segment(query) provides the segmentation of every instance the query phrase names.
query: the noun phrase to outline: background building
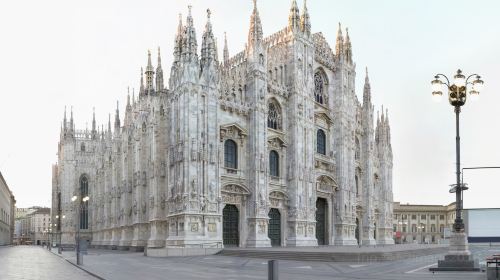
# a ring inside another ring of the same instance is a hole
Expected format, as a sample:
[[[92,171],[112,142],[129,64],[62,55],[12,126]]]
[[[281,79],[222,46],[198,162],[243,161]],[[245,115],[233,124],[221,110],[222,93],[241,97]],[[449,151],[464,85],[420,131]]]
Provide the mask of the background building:
[[[44,245],[48,242],[49,238],[49,232],[51,221],[50,212],[50,208],[40,208],[35,211],[27,216],[30,222],[29,223],[30,229],[29,234],[30,232],[30,238],[34,245]]]
[[[265,38],[256,3],[251,14],[246,47],[230,58],[228,43],[224,40],[223,59],[219,61],[216,41],[213,35],[209,10],[200,53],[190,9],[186,21],[180,20],[175,39],[174,59],[168,84],[165,85],[159,50],[157,66],[153,67],[149,51],[145,71],[141,74],[138,98],[128,96],[123,124],[117,107],[113,125],[110,118],[106,127],[99,128],[94,116],[90,130],[76,130],[72,111],[68,121],[65,111],[58,149],[58,163],[53,167],[52,218],[62,235],[62,243],[75,243],[75,229],[80,228],[81,236],[96,246],[141,249],[145,247],[183,246],[192,247],[225,245],[245,247],[380,244],[392,244],[392,154],[389,119],[386,110],[375,116],[370,83],[366,70],[362,101],[355,94],[356,65],[353,59],[353,47],[347,30],[339,27],[335,45],[330,45],[321,33],[311,33],[311,20],[304,2],[301,13],[294,0],[290,9],[289,20],[282,29]],[[81,198],[88,195],[90,200],[82,203]],[[70,201],[74,195],[80,197],[74,202]]]
[[[45,227],[50,227],[50,216],[48,217],[44,216],[47,211],[46,209],[50,212],[50,208],[47,208],[37,206],[26,208],[16,208],[15,217],[16,215],[15,223],[14,242],[17,244],[37,244],[37,240],[45,240],[47,239],[38,233],[38,225],[41,225],[44,229],[41,231],[46,230]],[[47,218],[49,221],[48,226],[46,222]]]
[[[448,238],[447,234],[451,231],[455,216],[455,202],[448,205],[427,205],[405,204],[400,204],[400,202],[394,202],[393,223],[394,238],[396,243],[438,243],[443,242],[444,238]]]
[[[10,190],[3,176],[0,171],[0,245],[9,245],[13,243],[14,228],[15,204],[16,202],[14,196]]]

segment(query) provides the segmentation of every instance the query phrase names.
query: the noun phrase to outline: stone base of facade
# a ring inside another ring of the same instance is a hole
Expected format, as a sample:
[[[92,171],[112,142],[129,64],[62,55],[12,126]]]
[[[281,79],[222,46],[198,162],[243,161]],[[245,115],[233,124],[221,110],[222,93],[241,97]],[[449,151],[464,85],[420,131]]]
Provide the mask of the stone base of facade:
[[[367,238],[369,239],[365,239],[361,240],[360,244],[364,246],[374,246],[378,244],[380,244],[376,240],[372,238]]]
[[[261,247],[271,247],[271,242],[267,234],[268,218],[262,218],[248,218],[248,234],[245,245],[250,248]]]
[[[223,248],[197,248],[175,247],[170,247],[168,246],[164,248],[147,248],[147,257],[166,257],[177,256],[175,257],[182,256],[200,256],[213,255],[219,253]]]
[[[223,243],[221,239],[209,239],[205,238],[201,239],[192,239],[192,237],[186,238],[188,237],[182,237],[176,236],[174,237],[169,237],[165,242],[164,248],[222,248]]]
[[[124,226],[122,227],[121,228],[121,238],[118,243],[118,247],[117,245],[118,250],[123,250],[125,247],[127,251],[128,249],[131,245],[133,237],[132,227],[128,226]]]
[[[270,239],[265,240],[265,239],[256,240],[254,239],[247,239],[246,247],[252,248],[261,247],[271,247]]]
[[[147,247],[150,248],[160,248],[165,247],[166,241],[165,242],[166,221],[151,221],[150,224],[150,237],[147,243]]]
[[[286,243],[287,247],[292,247],[311,246],[318,246],[318,243],[316,238],[309,238],[306,237],[302,238],[288,238]]]
[[[145,247],[147,246],[147,242],[148,238],[147,233],[149,228],[147,223],[140,223],[138,224],[134,224],[133,227],[133,238],[129,247],[130,252],[131,251],[138,252],[143,252]]]
[[[339,246],[358,246],[358,241],[356,239],[348,238],[335,238],[334,241],[334,245]]]

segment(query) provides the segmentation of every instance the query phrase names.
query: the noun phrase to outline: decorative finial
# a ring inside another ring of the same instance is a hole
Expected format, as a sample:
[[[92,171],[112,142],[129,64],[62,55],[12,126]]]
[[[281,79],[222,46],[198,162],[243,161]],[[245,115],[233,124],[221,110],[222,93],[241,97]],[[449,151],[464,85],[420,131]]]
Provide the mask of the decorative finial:
[[[207,9],[207,18],[210,19],[211,13],[210,9]]]
[[[188,17],[191,17],[191,12],[192,6],[190,5],[188,5]]]

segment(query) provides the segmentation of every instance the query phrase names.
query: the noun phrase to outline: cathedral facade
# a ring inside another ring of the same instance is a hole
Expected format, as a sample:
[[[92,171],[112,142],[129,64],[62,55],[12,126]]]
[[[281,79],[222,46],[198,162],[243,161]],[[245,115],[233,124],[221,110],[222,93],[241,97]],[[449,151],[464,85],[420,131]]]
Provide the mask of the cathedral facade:
[[[334,50],[320,33],[311,33],[311,23],[305,2],[301,12],[293,0],[287,27],[264,38],[256,2],[251,15],[247,42],[244,50],[230,57],[226,39],[223,48],[223,59],[219,61],[217,46],[212,30],[209,11],[199,50],[190,7],[186,20],[180,18],[175,38],[174,57],[167,86],[164,80],[159,50],[155,68],[149,52],[145,71],[141,72],[139,97],[128,95],[123,120],[117,106],[113,125],[110,117],[107,127],[98,128],[94,115],[91,130],[76,130],[72,111],[68,121],[65,110],[58,148],[58,162],[53,166],[52,219],[57,222],[54,231],[61,233],[61,244],[74,244],[76,231],[93,246],[123,249],[141,250],[145,247],[243,247],[393,244],[392,221],[392,154],[388,114],[383,112],[375,119],[367,70],[361,103],[355,93],[356,70],[349,34],[339,27]],[[88,201],[80,201],[88,195]]]

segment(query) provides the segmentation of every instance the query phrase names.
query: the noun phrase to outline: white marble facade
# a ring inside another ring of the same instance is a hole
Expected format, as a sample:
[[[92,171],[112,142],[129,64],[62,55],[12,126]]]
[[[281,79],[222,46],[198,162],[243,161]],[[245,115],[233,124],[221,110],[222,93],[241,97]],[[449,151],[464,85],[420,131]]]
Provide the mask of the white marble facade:
[[[138,99],[128,94],[124,120],[116,109],[114,124],[110,120],[106,128],[98,128],[94,117],[91,130],[75,130],[72,112],[68,121],[65,112],[58,150],[58,162],[53,169],[53,221],[58,214],[62,239],[62,243],[73,244],[77,215],[71,197],[85,188],[91,198],[87,207],[88,225],[82,225],[83,236],[95,246],[140,250],[146,247],[180,246],[185,247],[236,246],[247,247],[285,246],[379,244],[392,244],[392,155],[388,115],[384,111],[375,121],[368,72],[366,76],[362,102],[358,101],[355,92],[355,69],[350,38],[339,26],[337,40],[333,51],[321,33],[311,33],[311,24],[306,5],[300,10],[293,0],[287,26],[264,39],[256,2],[251,15],[247,42],[244,50],[230,57],[226,40],[224,40],[223,59],[219,61],[217,46],[212,30],[209,11],[200,51],[190,10],[186,19],[180,18],[175,40],[174,61],[171,67],[169,83],[165,86],[159,50],[155,69],[150,53],[141,81]]]

